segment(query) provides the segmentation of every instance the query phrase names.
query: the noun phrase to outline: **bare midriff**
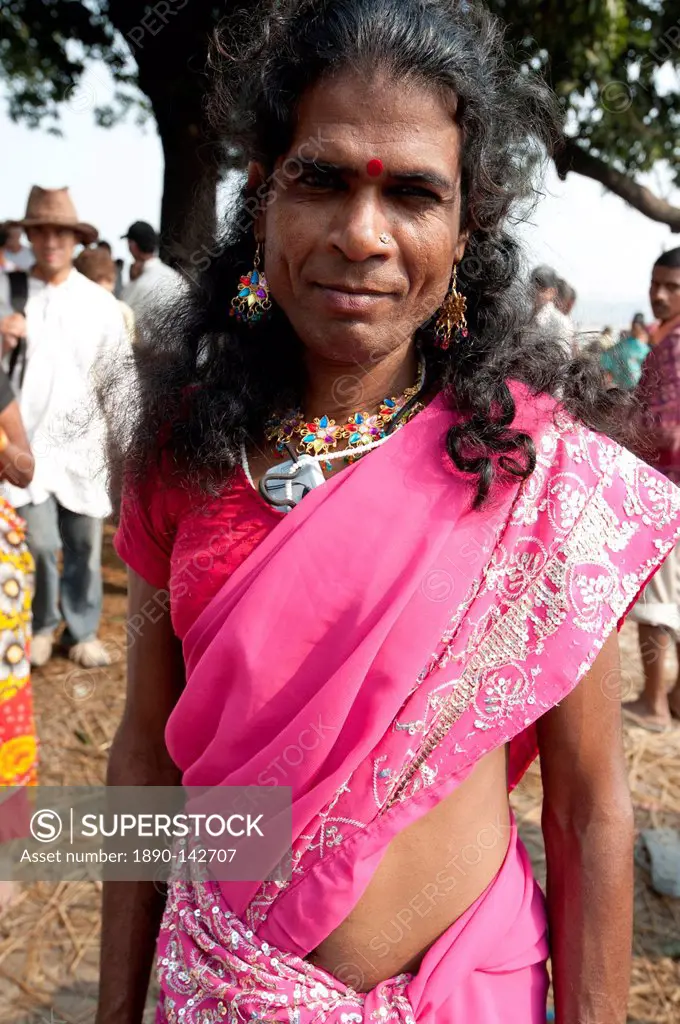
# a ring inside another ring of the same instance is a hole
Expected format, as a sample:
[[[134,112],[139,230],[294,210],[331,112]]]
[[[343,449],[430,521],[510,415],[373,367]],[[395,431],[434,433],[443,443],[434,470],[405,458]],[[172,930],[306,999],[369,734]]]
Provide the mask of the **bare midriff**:
[[[473,904],[500,871],[510,840],[510,826],[505,747],[483,757],[463,784],[428,813],[395,836],[367,888],[349,916],[307,958],[358,991],[368,991],[381,982],[404,971],[416,973],[428,948]]]

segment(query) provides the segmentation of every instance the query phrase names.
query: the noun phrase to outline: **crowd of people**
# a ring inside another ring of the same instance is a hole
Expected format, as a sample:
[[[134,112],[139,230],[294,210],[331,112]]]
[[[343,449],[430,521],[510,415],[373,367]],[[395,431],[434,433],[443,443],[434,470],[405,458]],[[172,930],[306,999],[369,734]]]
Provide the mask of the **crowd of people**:
[[[0,624],[0,785],[22,786],[35,782],[38,758],[30,683],[30,669],[44,667],[57,650],[76,664],[90,669],[109,665],[110,653],[98,637],[103,599],[101,564],[103,524],[112,511],[105,464],[106,425],[94,397],[96,367],[126,354],[134,343],[135,319],[180,276],[157,257],[158,237],[150,225],[136,221],[126,233],[132,261],[129,283],[122,285],[120,270],[95,228],[79,219],[67,189],[48,190],[35,186],[29,194],[25,215],[0,226],[0,333],[2,340],[2,366],[0,370]],[[13,892],[13,886],[0,882],[0,908]]]
[[[80,220],[68,189],[31,188],[25,213],[4,225],[0,261],[0,442],[1,784],[25,786],[35,782],[38,758],[29,677],[58,653],[87,668],[105,668],[110,658],[100,639],[102,526],[112,510],[104,457],[114,425],[91,400],[103,365],[130,363],[143,399],[123,446],[127,470],[114,547],[129,569],[130,652],[125,712],[111,748],[107,780],[112,786],[288,786],[291,793],[292,873],[245,882],[192,879],[105,885],[98,1024],[140,1024],[156,947],[160,1024],[273,1019],[302,1023],[393,1020],[408,1024],[512,1020],[545,1024],[550,955],[557,1021],[625,1022],[631,945],[633,823],[621,739],[621,712],[609,681],[619,673],[617,631],[629,614],[638,623],[645,676],[644,693],[623,712],[637,727],[665,731],[680,714],[680,682],[667,692],[663,654],[680,632],[680,248],[662,254],[651,269],[652,324],[639,314],[613,347],[584,354],[571,319],[577,292],[550,267],[538,266],[528,282],[531,309],[517,299],[520,263],[506,217],[523,192],[511,153],[553,144],[559,123],[549,92],[505,60],[498,25],[474,4],[315,0],[272,17],[231,94],[228,126],[247,125],[248,177],[231,213],[243,229],[218,246],[194,288],[160,259],[155,229],[139,220],[125,234],[133,263],[127,283],[94,226]],[[550,883],[544,897],[518,834],[507,795],[540,752],[544,792],[543,830]],[[309,140],[323,137],[329,152],[310,165],[299,156]],[[466,275],[465,257],[492,247],[479,276]],[[154,315],[173,301],[175,310],[154,334]],[[392,939],[394,918],[408,911],[409,927]],[[640,406],[645,437],[633,427]]]
[[[630,326],[621,330],[616,338],[614,328],[606,327],[598,338],[580,341],[571,317],[576,298],[576,291],[549,266],[536,267],[530,277],[534,306],[533,329],[543,337],[558,341],[568,355],[586,352],[598,362],[604,372],[605,386],[634,392],[645,414],[641,451],[661,472],[675,483],[680,485],[680,247],[662,253],[652,268],[649,297],[654,320],[650,320],[641,312],[634,313]],[[624,714],[628,721],[654,731],[664,731],[676,719],[680,720],[680,553],[674,551],[651,581],[641,599],[630,612],[631,619],[639,624],[640,647],[645,679],[644,689],[639,699],[624,706]],[[673,641],[677,645],[679,666],[677,680],[669,694],[666,683],[666,651]]]
[[[593,336],[592,332],[580,333],[572,317],[577,298],[576,290],[551,267],[543,265],[532,270],[529,283],[533,312],[531,331],[536,336],[558,342],[569,357],[588,353],[596,358],[604,371],[606,385],[632,392],[640,382],[643,364],[648,354],[657,324],[648,322],[643,313],[638,312],[633,315],[630,325],[621,329],[617,336],[613,327],[605,326],[601,332]]]
[[[28,544],[35,562],[35,590],[30,664],[43,667],[52,655],[57,627],[64,622],[59,645],[74,662],[89,667],[108,665],[108,654],[97,638],[102,602],[101,557],[102,523],[111,512],[105,472],[102,423],[92,403],[92,375],[96,365],[134,343],[134,320],[152,300],[161,299],[163,285],[179,280],[179,275],[159,259],[157,233],[145,222],[135,222],[125,234],[133,261],[128,284],[122,286],[108,243],[99,241],[96,227],[80,221],[67,189],[43,189],[35,185],[29,195],[25,216],[4,226],[3,273],[0,277],[0,314],[7,388],[14,388],[32,451],[32,477],[5,485],[5,497],[26,522]],[[57,569],[57,551],[62,549],[61,579]],[[30,246],[21,244],[24,231]]]

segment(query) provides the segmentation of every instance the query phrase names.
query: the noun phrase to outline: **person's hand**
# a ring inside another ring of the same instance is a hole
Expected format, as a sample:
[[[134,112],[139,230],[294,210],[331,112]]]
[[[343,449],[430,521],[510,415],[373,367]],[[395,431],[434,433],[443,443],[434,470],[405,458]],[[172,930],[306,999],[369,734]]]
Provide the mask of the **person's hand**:
[[[19,340],[26,336],[27,327],[25,317],[21,314],[17,313],[13,313],[0,319],[0,334],[3,344],[3,355],[15,348]]]

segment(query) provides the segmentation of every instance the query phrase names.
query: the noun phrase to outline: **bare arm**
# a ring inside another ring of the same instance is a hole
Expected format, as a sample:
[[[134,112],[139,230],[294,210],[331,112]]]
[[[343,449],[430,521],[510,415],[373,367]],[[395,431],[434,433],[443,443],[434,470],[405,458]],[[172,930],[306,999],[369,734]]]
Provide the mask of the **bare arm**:
[[[13,312],[6,316],[0,317],[0,335],[2,339],[2,356],[3,358],[16,347],[20,339],[26,336],[26,320],[23,314]]]
[[[543,823],[548,869],[548,908],[557,1024],[625,1024],[631,964],[633,882],[633,817],[622,745],[620,702],[612,698],[619,669],[618,638],[610,636],[585,679],[562,703],[539,721],[539,741],[544,791]]]
[[[117,786],[171,786],[180,784],[180,772],[169,757],[164,740],[165,725],[185,683],[181,646],[172,629],[168,610],[160,617],[159,592],[131,571],[129,577],[129,622],[142,624],[128,633],[128,686],[124,716],[112,744],[106,784]],[[96,1024],[141,1024],[159,927],[164,905],[164,897],[151,882],[109,882],[104,884],[99,1003]]]
[[[34,460],[26,434],[17,401],[15,399],[0,412],[0,430],[4,431],[7,437],[7,444],[0,452],[0,478],[20,487],[25,487],[32,481],[34,470]]]

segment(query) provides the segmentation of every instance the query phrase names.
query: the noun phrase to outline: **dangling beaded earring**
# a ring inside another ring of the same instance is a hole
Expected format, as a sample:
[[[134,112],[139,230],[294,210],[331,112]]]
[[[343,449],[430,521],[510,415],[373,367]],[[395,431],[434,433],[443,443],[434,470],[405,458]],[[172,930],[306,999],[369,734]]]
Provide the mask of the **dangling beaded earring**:
[[[440,309],[435,326],[435,344],[443,350],[447,350],[453,340],[458,342],[468,337],[468,331],[465,313],[467,305],[467,298],[457,291],[457,266],[454,265],[452,277],[449,291]]]
[[[240,277],[238,294],[231,301],[230,316],[235,316],[237,320],[252,325],[268,315],[272,306],[269,288],[265,275],[259,269],[261,257],[261,244],[258,242],[254,259],[254,268],[246,275]]]

